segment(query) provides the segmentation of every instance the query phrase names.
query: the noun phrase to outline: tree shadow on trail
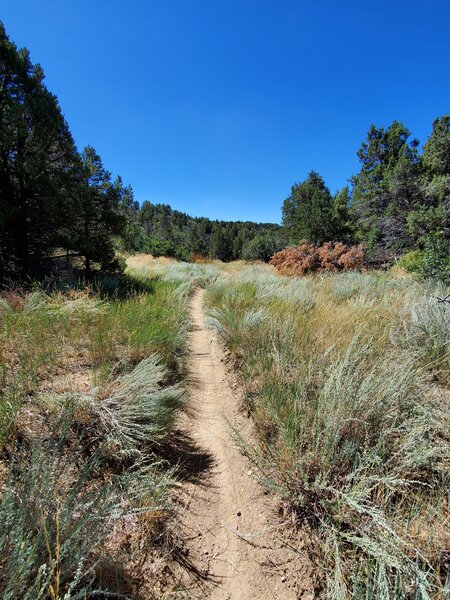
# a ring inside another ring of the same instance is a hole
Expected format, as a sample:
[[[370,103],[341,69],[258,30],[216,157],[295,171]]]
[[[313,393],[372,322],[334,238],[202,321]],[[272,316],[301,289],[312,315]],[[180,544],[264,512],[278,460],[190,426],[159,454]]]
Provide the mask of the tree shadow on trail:
[[[179,481],[191,483],[200,488],[210,487],[210,479],[213,471],[216,466],[216,461],[211,453],[202,448],[185,430],[177,429],[172,433],[170,438],[158,449],[158,454],[175,469],[176,477]],[[221,584],[223,578],[202,567],[198,554],[185,543],[197,536],[183,520],[176,519],[176,538],[179,542],[172,545],[170,555],[180,570],[170,568],[170,574],[180,589],[187,590],[195,589],[201,593],[201,597],[209,597],[211,589]],[[188,499],[182,494],[176,496],[175,500],[181,512],[191,510]]]
[[[184,431],[180,430],[175,430],[168,441],[160,447],[158,452],[161,457],[176,469],[176,474],[178,479],[198,484],[201,484],[208,480],[211,472],[215,465],[215,460],[212,454],[203,448]]]

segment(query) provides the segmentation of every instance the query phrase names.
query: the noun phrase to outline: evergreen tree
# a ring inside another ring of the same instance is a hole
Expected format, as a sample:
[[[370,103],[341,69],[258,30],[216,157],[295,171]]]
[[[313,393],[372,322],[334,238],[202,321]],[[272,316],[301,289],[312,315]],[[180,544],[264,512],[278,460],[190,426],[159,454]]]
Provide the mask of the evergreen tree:
[[[241,253],[241,257],[245,260],[261,260],[266,262],[270,260],[273,255],[285,247],[285,241],[281,235],[271,232],[259,232],[252,238],[244,243]]]
[[[447,115],[436,119],[433,124],[433,130],[428,140],[424,146],[423,159],[423,174],[421,182],[422,204],[412,211],[408,217],[409,229],[417,247],[425,249],[423,270],[426,275],[450,279],[450,116]]]
[[[335,238],[335,228],[332,196],[323,179],[318,173],[311,171],[306,180],[299,184],[295,184],[291,189],[291,194],[284,202],[282,210],[283,218],[283,224],[287,231],[290,243],[296,243],[302,239],[306,239],[309,243],[322,244]]]
[[[114,237],[123,234],[126,224],[126,219],[120,205],[120,199],[123,194],[120,182],[111,183],[111,175],[103,166],[101,159],[93,147],[87,146],[82,153],[83,177],[80,187],[79,199],[76,211],[74,226],[67,241],[69,247],[84,257],[86,277],[91,275],[93,263],[98,263],[103,270],[114,270],[117,266],[113,241]]]
[[[226,230],[221,223],[217,222],[214,227],[212,233],[211,239],[210,254],[212,258],[216,258],[223,261],[229,261],[232,257],[232,242]]]
[[[351,218],[350,212],[351,198],[349,188],[350,187],[346,186],[336,193],[333,199],[334,234],[333,239],[346,243],[352,243],[354,234],[354,227]]]
[[[407,234],[406,217],[413,204],[418,201],[416,183],[419,165],[418,140],[408,141],[410,133],[401,122],[394,121],[386,130],[372,125],[358,153],[361,164],[361,171],[352,178],[353,189],[352,200],[352,215],[357,224],[358,237],[374,255],[397,252],[407,247]]]
[[[70,213],[69,206],[74,200],[79,170],[79,161],[74,143],[55,96],[48,91],[43,82],[44,76],[41,66],[32,64],[27,49],[20,50],[8,39],[4,27],[0,22],[0,257],[0,270],[28,274],[42,263],[42,259],[51,254],[54,248],[59,245],[62,230]]]

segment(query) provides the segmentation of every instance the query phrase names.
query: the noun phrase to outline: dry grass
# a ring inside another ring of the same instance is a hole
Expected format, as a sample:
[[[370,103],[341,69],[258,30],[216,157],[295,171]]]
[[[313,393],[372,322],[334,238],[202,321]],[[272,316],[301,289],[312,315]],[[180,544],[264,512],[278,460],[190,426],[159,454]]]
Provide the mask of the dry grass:
[[[211,325],[219,331],[238,363],[248,403],[260,435],[259,447],[249,447],[246,440],[239,440],[242,448],[260,469],[262,482],[288,500],[300,524],[306,522],[320,533],[325,570],[324,595],[331,598],[439,598],[449,593],[448,490],[450,462],[450,410],[446,385],[449,380],[449,316],[431,297],[441,292],[435,286],[377,273],[326,274],[309,278],[282,278],[265,268],[254,266],[212,284],[207,291]]]
[[[187,287],[183,282],[136,279],[108,279],[83,288],[77,285],[60,290],[7,290],[0,301],[0,450],[2,457],[2,492],[0,496],[0,595],[10,600],[48,598],[59,600],[91,597],[94,590],[138,598],[144,574],[133,566],[145,540],[147,557],[154,551],[152,540],[161,535],[168,514],[164,496],[172,481],[173,471],[158,457],[157,444],[170,433],[175,411],[182,401],[183,390],[181,385],[185,346]],[[137,546],[124,552],[131,539]]]

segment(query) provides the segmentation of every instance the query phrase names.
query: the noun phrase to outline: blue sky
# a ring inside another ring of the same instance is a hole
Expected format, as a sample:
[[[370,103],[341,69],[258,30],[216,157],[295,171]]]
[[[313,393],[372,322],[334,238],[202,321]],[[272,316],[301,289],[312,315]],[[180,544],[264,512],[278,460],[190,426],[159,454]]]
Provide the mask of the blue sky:
[[[32,60],[43,65],[48,87],[57,95],[79,148],[91,143],[102,156],[105,166],[134,187],[136,199],[167,203],[190,214],[222,219],[280,221],[280,206],[294,182],[304,179],[311,168],[320,172],[333,192],[358,170],[356,152],[371,123],[387,125],[394,119],[402,120],[422,143],[430,133],[433,117],[450,112],[450,2],[446,0],[289,0],[1,0],[0,15],[13,42],[30,49]]]

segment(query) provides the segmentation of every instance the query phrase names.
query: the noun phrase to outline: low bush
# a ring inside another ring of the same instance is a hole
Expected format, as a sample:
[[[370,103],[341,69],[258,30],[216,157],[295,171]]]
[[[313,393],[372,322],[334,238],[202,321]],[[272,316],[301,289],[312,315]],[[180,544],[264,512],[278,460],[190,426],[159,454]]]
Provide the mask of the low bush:
[[[444,381],[450,381],[450,306],[445,303],[438,303],[435,297],[416,301],[410,308],[411,317],[405,323],[405,341],[420,359],[421,363],[427,368],[431,369],[442,377]]]
[[[413,273],[421,273],[424,264],[425,258],[423,251],[418,250],[414,250],[408,252],[403,255],[397,260],[396,265],[397,266],[404,269],[408,272]]]
[[[326,271],[337,271],[349,269],[359,269],[363,267],[364,263],[364,254],[362,246],[348,246],[340,242],[335,243],[329,242],[319,247],[307,243],[306,240],[302,240],[298,246],[290,247],[284,249],[272,256],[270,262],[282,275],[300,276],[310,273]]]
[[[148,449],[149,445],[159,442],[170,432],[176,410],[181,406],[184,390],[178,385],[164,385],[169,375],[156,354],[140,362],[132,372],[123,376],[111,386],[111,394],[96,405],[106,424],[108,439],[114,450],[114,455],[140,456],[141,449]]]
[[[110,594],[113,598],[117,590],[101,583],[97,575],[97,568],[100,562],[107,557],[107,542],[112,533],[114,522],[129,520],[134,514],[157,513],[161,516],[165,492],[168,486],[167,473],[156,470],[155,458],[150,456],[143,462],[128,462],[125,469],[122,463],[117,473],[111,470],[111,433],[117,438],[117,424],[124,422],[113,412],[101,411],[102,419],[98,418],[98,409],[86,406],[87,400],[72,396],[55,398],[47,402],[46,416],[41,419],[39,432],[28,441],[16,444],[0,501],[0,596],[6,600],[35,600],[40,598],[55,600],[83,599]],[[149,440],[136,437],[134,447],[139,450]]]

